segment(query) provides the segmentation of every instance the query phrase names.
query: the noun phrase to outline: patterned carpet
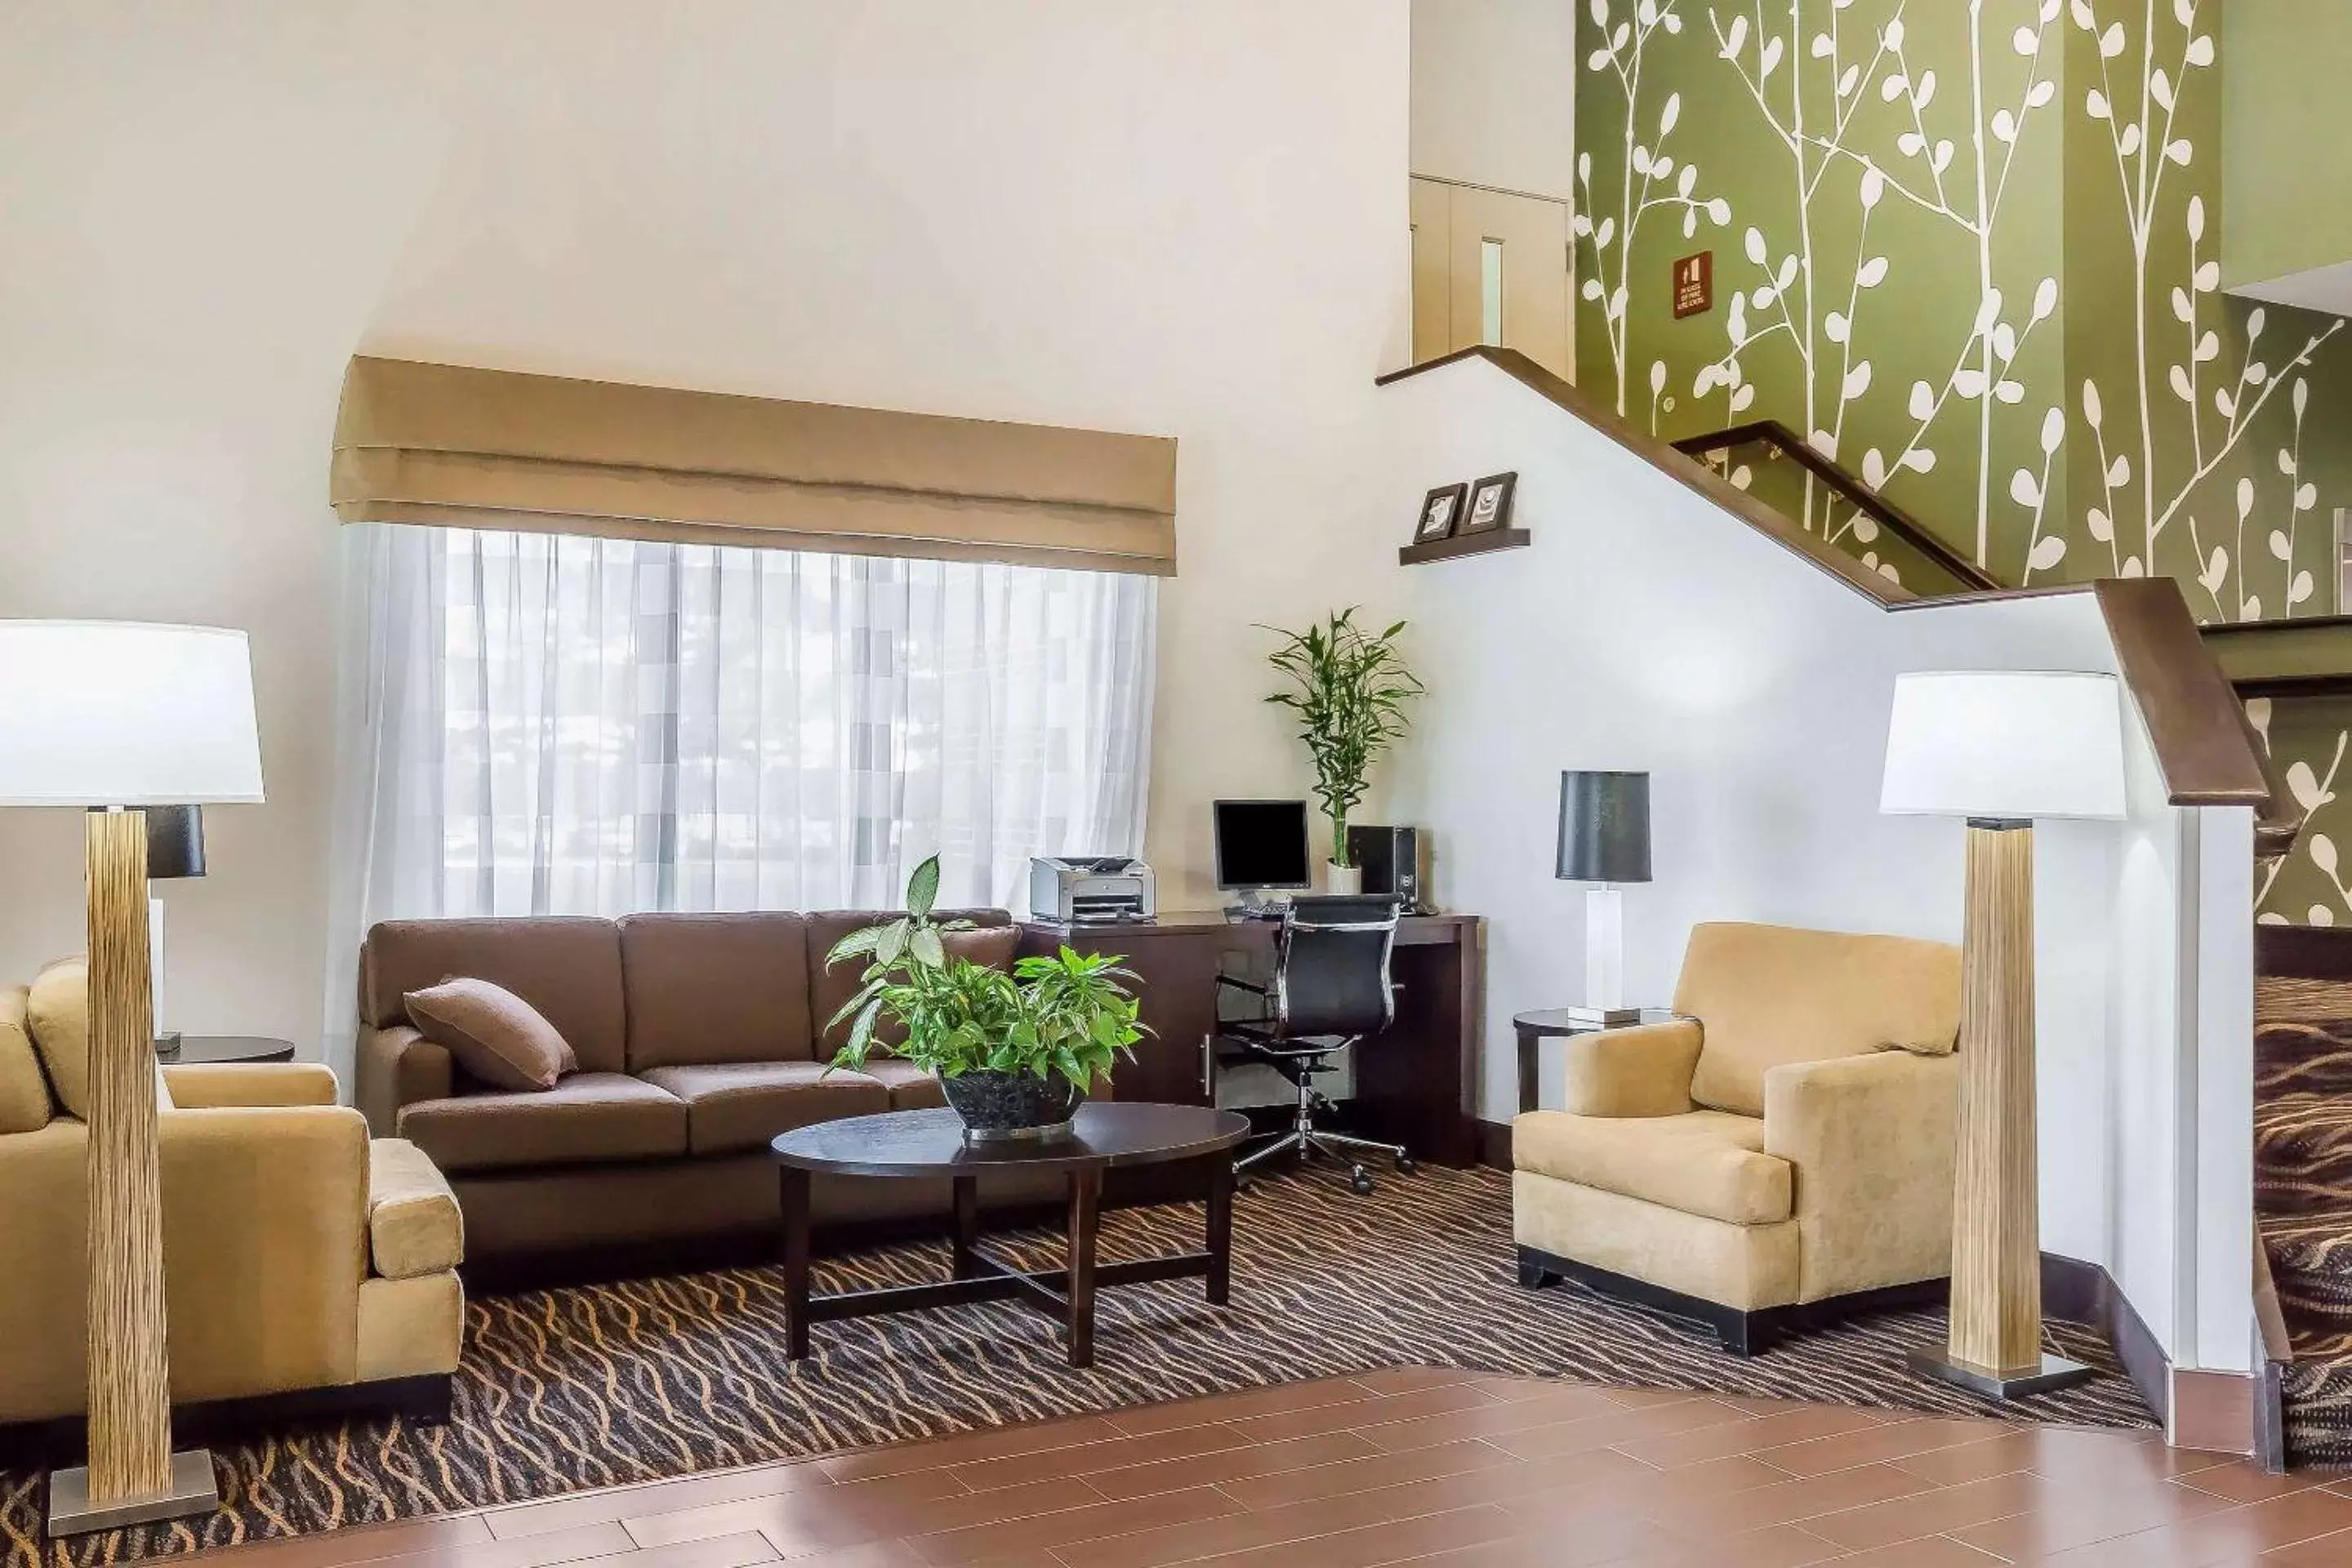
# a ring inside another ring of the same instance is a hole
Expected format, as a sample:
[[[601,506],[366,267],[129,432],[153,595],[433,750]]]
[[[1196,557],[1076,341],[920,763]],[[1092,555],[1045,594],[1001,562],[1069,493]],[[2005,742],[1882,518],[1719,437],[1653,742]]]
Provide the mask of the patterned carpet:
[[[1944,1338],[1940,1311],[1894,1312],[1797,1339],[1750,1363],[1723,1355],[1706,1335],[1565,1288],[1524,1291],[1514,1283],[1507,1178],[1491,1171],[1422,1170],[1360,1200],[1328,1175],[1265,1182],[1237,1201],[1234,1306],[1208,1308],[1196,1280],[1113,1289],[1100,1297],[1096,1368],[1076,1373],[1063,1362],[1055,1324],[1012,1302],[815,1326],[815,1358],[795,1370],[783,1360],[780,1270],[744,1270],[524,1294],[474,1303],[452,1422],[425,1429],[393,1421],[321,1426],[216,1452],[226,1505],[210,1519],[87,1538],[64,1548],[39,1541],[40,1478],[0,1473],[0,1535],[11,1564],[102,1563],[491,1504],[980,1427],[1401,1364],[1443,1364],[1628,1384],[1785,1396],[2094,1426],[2147,1426],[2153,1420],[2095,1336],[2053,1324],[2053,1349],[2103,1367],[2097,1382],[2020,1410],[2000,1410],[1902,1372],[1903,1349]],[[1175,1206],[1108,1215],[1102,1243],[1106,1258],[1198,1247],[1200,1208]],[[819,1289],[911,1282],[940,1276],[944,1247],[906,1245],[821,1265]],[[1042,1266],[1057,1256],[1054,1240],[1009,1237]]]
[[[2266,976],[2258,983],[2256,1056],[2256,1194],[2259,1224],[2294,1357],[2281,1384],[2289,1458],[2298,1464],[2352,1464],[2352,984]]]

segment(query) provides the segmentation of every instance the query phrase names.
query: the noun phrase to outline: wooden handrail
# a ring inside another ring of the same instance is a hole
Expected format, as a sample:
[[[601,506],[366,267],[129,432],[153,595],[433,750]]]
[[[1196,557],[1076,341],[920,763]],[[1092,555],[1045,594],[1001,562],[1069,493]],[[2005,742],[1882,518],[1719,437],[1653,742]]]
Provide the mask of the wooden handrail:
[[[1675,440],[1671,445],[1691,458],[1754,442],[1771,446],[1801,465],[1862,511],[1973,592],[2001,592],[2008,586],[1952,549],[1907,512],[1895,506],[1855,475],[1830,459],[1778,421],[1766,419]]]
[[[2053,588],[2006,589],[1926,599],[1885,579],[1668,442],[1643,433],[1518,352],[1480,345],[1378,377],[1382,386],[1466,359],[1485,360],[1683,485],[1889,609],[1927,609],[2055,593],[2095,593],[2116,652],[2118,667],[2147,728],[2171,805],[2181,806],[2250,806],[2255,813],[2257,854],[2278,855],[2291,847],[2302,826],[2301,813],[2253,731],[2242,702],[2205,641],[2177,582],[2171,578],[2113,579]]]

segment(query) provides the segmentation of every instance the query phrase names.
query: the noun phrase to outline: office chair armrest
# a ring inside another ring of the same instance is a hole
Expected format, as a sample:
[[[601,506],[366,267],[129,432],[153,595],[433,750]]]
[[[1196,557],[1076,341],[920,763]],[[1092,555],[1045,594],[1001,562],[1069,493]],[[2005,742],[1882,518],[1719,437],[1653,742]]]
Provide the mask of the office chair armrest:
[[[1696,1019],[1682,1018],[1569,1037],[1565,1043],[1566,1090],[1564,1110],[1572,1114],[1610,1118],[1646,1118],[1681,1115],[1692,1110],[1690,1089],[1703,1038],[1701,1025]]]
[[[1270,992],[1267,986],[1230,974],[1220,973],[1215,976],[1218,985],[1228,986],[1262,997],[1269,995]]]

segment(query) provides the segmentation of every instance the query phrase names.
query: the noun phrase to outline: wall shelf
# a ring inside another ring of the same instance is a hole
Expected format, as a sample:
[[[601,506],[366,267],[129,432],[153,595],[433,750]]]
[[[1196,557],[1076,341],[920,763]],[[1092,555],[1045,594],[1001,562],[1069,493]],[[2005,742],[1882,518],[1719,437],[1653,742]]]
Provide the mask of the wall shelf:
[[[1529,546],[1532,541],[1528,529],[1507,528],[1466,535],[1456,536],[1403,547],[1398,552],[1401,564],[1420,564]]]

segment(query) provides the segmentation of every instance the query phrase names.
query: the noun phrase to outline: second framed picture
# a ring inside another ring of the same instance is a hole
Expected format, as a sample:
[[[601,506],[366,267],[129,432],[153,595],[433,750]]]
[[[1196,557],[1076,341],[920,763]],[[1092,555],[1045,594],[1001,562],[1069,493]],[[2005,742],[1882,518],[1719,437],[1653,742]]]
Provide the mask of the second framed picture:
[[[1516,470],[1479,479],[1468,487],[1467,510],[1462,520],[1458,531],[1464,534],[1482,533],[1505,528],[1509,521],[1517,478]]]
[[[1414,543],[1427,543],[1452,537],[1462,520],[1469,487],[1458,482],[1432,489],[1425,498],[1417,523],[1414,537]]]

